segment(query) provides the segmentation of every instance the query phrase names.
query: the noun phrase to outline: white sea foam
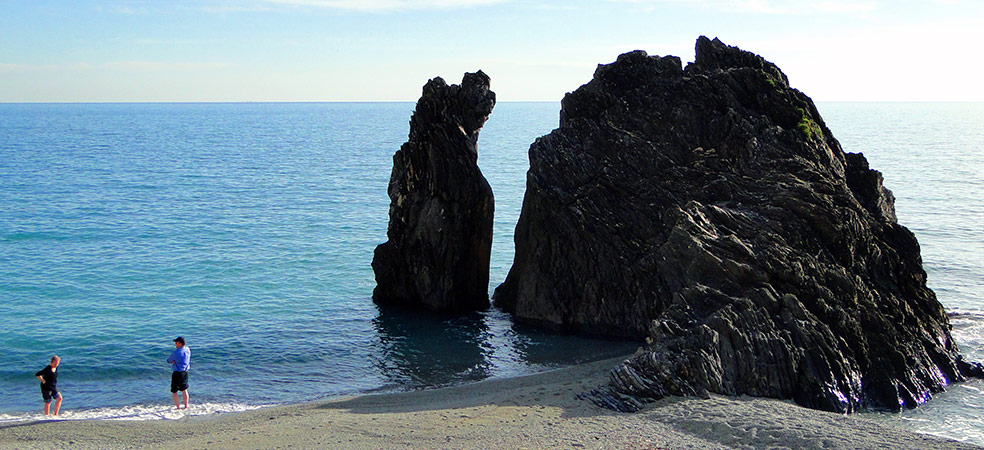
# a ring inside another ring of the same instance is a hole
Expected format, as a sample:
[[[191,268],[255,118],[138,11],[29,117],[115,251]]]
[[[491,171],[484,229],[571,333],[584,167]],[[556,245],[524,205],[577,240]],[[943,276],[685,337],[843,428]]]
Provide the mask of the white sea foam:
[[[202,403],[190,405],[187,410],[177,410],[171,405],[160,404],[127,406],[123,407],[111,407],[76,410],[63,410],[59,416],[45,416],[40,413],[24,413],[0,414],[0,424],[18,422],[49,420],[171,420],[194,416],[201,416],[215,414],[241,412],[260,408],[268,405],[250,405],[238,403]]]

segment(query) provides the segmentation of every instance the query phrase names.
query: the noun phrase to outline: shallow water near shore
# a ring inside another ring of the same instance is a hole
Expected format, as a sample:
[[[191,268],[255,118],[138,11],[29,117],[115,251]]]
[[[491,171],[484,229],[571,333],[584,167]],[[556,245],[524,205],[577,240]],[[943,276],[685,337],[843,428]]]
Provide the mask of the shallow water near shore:
[[[515,324],[497,309],[454,319],[377,309],[372,303],[372,249],[385,239],[388,205],[386,190],[394,152],[406,139],[413,103],[323,104],[112,104],[0,105],[0,317],[4,317],[0,341],[0,421],[30,420],[42,406],[33,374],[56,352],[63,358],[59,385],[65,396],[65,418],[167,419],[169,369],[165,362],[174,336],[184,335],[193,351],[191,400],[207,413],[235,411],[263,405],[297,402],[368,391],[414,389],[524,374],[630,352],[638,344],[551,334]],[[821,104],[818,109],[847,152],[863,152],[895,194],[899,221],[916,232],[931,285],[953,316],[954,336],[970,359],[984,360],[984,201],[981,196],[984,185],[984,104]],[[480,136],[480,165],[496,195],[496,210],[490,291],[504,279],[512,260],[512,236],[524,193],[528,144],[557,126],[559,105],[552,103],[500,103]],[[984,444],[984,424],[979,420],[984,386],[976,381],[958,385],[917,410],[870,416],[906,427]]]
[[[170,404],[168,355],[175,335],[185,336],[192,351],[191,389],[193,404],[225,405],[215,410],[234,410],[259,405],[307,401],[367,391],[413,389],[523,374],[629,352],[638,344],[564,336],[513,325],[508,316],[495,310],[452,319],[377,308],[370,299],[374,281],[370,263],[374,247],[385,239],[389,199],[385,195],[394,152],[406,138],[412,103],[373,104],[130,104],[0,105],[0,211],[0,317],[5,317],[0,343],[5,362],[0,369],[0,421],[31,417],[41,404],[34,374],[55,352],[62,357],[60,384],[66,411],[90,410],[84,417],[127,415],[125,408],[153,409]],[[553,104],[500,105],[495,112],[510,119],[488,125],[482,138],[483,166],[498,194],[493,280],[503,279],[511,261],[511,230],[518,216],[525,174],[525,145],[555,126],[558,108]]]
[[[268,405],[250,405],[235,403],[192,403],[188,409],[177,410],[172,404],[141,404],[125,406],[103,407],[80,409],[65,409],[57,416],[52,415],[46,416],[40,411],[25,413],[0,414],[0,427],[5,423],[28,421],[88,420],[116,420],[129,421],[152,420],[171,420],[210,415],[242,412],[261,408]]]

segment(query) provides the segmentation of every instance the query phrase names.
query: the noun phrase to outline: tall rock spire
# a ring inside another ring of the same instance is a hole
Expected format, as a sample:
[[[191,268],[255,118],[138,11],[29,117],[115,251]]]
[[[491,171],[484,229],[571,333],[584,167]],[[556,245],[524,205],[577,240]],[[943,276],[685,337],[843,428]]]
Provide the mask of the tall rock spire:
[[[477,165],[477,145],[479,133],[495,106],[495,93],[489,90],[490,77],[480,71],[465,74],[461,85],[448,85],[439,76],[427,82],[411,118],[408,141],[396,152],[388,192],[391,202],[389,213],[388,241],[376,247],[372,264],[377,284],[372,297],[376,303],[423,307],[434,311],[454,313],[484,309],[489,306],[488,290],[494,204],[492,190]]]

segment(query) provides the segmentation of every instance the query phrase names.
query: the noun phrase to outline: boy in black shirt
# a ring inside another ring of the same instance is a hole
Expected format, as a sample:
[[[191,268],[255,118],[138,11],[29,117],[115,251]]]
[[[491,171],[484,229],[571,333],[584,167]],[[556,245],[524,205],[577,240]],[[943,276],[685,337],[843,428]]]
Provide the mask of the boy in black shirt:
[[[60,358],[56,355],[51,357],[51,363],[43,369],[34,375],[41,381],[41,391],[44,401],[44,414],[48,416],[51,399],[55,399],[54,415],[57,416],[59,413],[62,397],[57,388],[57,374],[56,370],[60,362]]]

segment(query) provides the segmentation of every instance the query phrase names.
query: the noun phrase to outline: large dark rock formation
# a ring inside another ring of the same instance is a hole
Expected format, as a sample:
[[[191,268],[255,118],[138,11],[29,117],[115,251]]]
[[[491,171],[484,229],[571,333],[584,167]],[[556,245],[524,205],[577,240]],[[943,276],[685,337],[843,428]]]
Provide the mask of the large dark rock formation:
[[[896,408],[917,405],[952,382],[980,372],[980,366],[963,362],[951,337],[947,316],[927,284],[915,235],[896,221],[892,196],[861,154],[845,154],[806,95],[788,86],[787,78],[775,65],[754,54],[702,37],[697,42],[696,61],[683,69],[677,56],[655,57],[639,51],[623,54],[612,64],[598,66],[592,81],[563,98],[560,127],[531,145],[526,195],[517,228],[515,262],[506,280],[495,292],[494,302],[520,319],[562,328],[647,340],[647,348],[612,371],[612,389],[595,397],[631,410],[634,400],[668,395],[743,394],[793,399],[804,407],[850,412],[865,406]]]
[[[425,85],[410,122],[409,139],[394,156],[394,164],[388,191],[391,202],[389,214],[388,241],[377,247],[372,262],[377,284],[372,296],[376,303],[423,307],[439,312],[460,312],[488,308],[488,287],[494,204],[492,190],[477,165],[477,144],[479,133],[495,105],[495,93],[489,90],[489,77],[481,71],[465,74],[461,85],[448,85],[438,76]]]

